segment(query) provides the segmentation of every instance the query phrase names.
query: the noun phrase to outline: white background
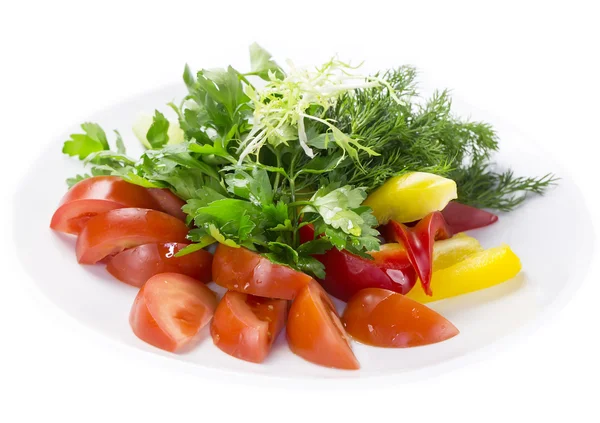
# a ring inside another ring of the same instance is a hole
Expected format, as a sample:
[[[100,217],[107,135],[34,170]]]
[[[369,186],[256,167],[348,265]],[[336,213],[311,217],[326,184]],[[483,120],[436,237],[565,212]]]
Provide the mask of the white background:
[[[442,2],[333,2],[317,1],[241,2],[166,1],[159,3],[118,1],[92,2],[15,2],[0,7],[0,74],[2,181],[9,194],[40,147],[71,123],[82,121],[91,113],[146,90],[178,80],[185,61],[197,67],[223,65],[214,61],[225,52],[237,63],[245,59],[247,45],[256,40],[280,58],[294,50],[313,49],[316,62],[335,52],[358,59],[373,49],[389,51],[389,61],[415,64],[443,86],[451,87],[462,99],[509,122],[538,141],[566,167],[580,186],[597,222],[598,194],[599,48],[600,28],[593,2]],[[25,284],[11,249],[12,196],[6,194],[2,238],[2,276],[0,295],[0,422],[41,421],[82,422],[197,421],[238,419],[244,421],[356,419],[379,419],[383,421],[475,420],[494,421],[559,418],[585,422],[600,420],[597,404],[600,350],[598,305],[600,276],[598,253],[584,284],[570,303],[529,339],[482,361],[429,380],[378,387],[370,383],[345,389],[304,391],[290,383],[289,389],[235,385],[227,381],[204,380],[158,367],[157,363],[120,350],[56,310]]]

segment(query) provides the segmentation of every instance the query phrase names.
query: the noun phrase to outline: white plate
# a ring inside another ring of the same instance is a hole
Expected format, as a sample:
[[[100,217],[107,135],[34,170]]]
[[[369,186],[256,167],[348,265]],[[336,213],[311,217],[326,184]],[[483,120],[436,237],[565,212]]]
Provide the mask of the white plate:
[[[279,338],[266,362],[260,366],[229,357],[215,347],[208,336],[191,352],[180,355],[170,354],[146,344],[134,336],[128,324],[128,314],[137,290],[112,278],[101,265],[81,266],[77,264],[74,251],[74,238],[53,232],[48,227],[51,216],[66,189],[65,178],[82,172],[81,164],[61,154],[62,141],[80,128],[73,126],[61,137],[52,141],[34,164],[22,184],[15,206],[15,246],[25,268],[36,286],[55,304],[81,323],[114,340],[139,350],[178,360],[188,372],[198,372],[203,375],[223,371],[231,375],[270,376],[307,379],[318,378],[354,378],[403,374],[403,378],[438,373],[492,353],[500,344],[516,340],[528,330],[535,328],[547,314],[565,304],[582,281],[590,259],[593,243],[590,218],[579,191],[563,171],[527,139],[517,132],[493,119],[462,105],[455,99],[455,106],[495,125],[503,141],[501,154],[496,157],[499,164],[510,164],[518,174],[539,175],[552,171],[562,178],[559,185],[543,197],[533,197],[517,210],[509,214],[502,214],[498,223],[490,227],[472,232],[487,248],[507,242],[521,258],[524,271],[513,280],[494,288],[435,303],[430,306],[451,320],[460,330],[460,335],[440,344],[410,349],[386,349],[370,347],[354,343],[353,347],[362,367],[359,371],[343,371],[324,368],[307,362],[292,354],[287,347],[284,334]],[[134,119],[141,110],[149,111],[183,96],[182,83],[140,96],[87,119],[99,123],[107,130],[119,128],[128,146],[138,145],[130,129]]]

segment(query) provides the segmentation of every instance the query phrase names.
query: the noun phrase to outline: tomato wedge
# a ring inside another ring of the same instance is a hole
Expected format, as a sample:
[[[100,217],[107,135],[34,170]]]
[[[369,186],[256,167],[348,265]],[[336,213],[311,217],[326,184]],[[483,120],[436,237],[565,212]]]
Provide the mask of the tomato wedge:
[[[73,186],[62,199],[59,207],[52,217],[50,227],[55,230],[71,234],[79,234],[89,219],[95,215],[119,208],[132,207],[154,209],[158,208],[158,203],[146,188],[129,183],[116,176],[98,176],[83,180]]]
[[[212,272],[215,283],[230,290],[263,297],[292,300],[299,291],[313,280],[310,276],[283,265],[273,263],[268,259],[256,253],[244,248],[235,248],[219,244],[214,254]]]
[[[167,272],[180,273],[197,279],[204,283],[211,282],[212,256],[207,250],[201,250],[179,257],[175,257],[176,253],[188,245],[183,243],[170,243],[154,244],[146,244],[120,252],[111,258],[107,265],[108,272],[121,281],[134,286],[140,287],[151,277],[157,274]]]
[[[253,296],[229,290],[218,304],[211,326],[211,334],[215,345],[226,353],[240,359],[257,363],[263,362],[270,350],[273,343],[283,328],[285,323],[287,304],[286,300],[271,299]]]
[[[186,219],[186,215],[181,208],[187,203],[181,199],[174,194],[168,189],[154,188],[150,188],[147,190],[157,203],[159,210],[171,215],[183,221],[187,220]]]
[[[130,315],[130,324],[136,336],[148,343],[164,350],[174,352],[192,344],[196,339],[199,332],[211,319],[217,305],[216,295],[202,283],[185,275],[174,273],[161,273],[150,278],[139,291],[132,308]]]
[[[359,292],[348,303],[343,315],[342,320],[347,331],[353,338],[362,343],[380,347],[402,348],[420,346],[440,342],[456,336],[459,332],[454,325],[438,313],[423,305],[400,294],[388,290],[376,288],[369,288]]]
[[[312,282],[302,289],[292,304],[288,315],[287,332],[287,340],[292,352],[313,363],[328,367],[343,369],[358,369],[360,366],[352,350],[345,330],[340,320],[339,316],[326,292],[315,282]]]
[[[109,211],[94,217],[89,220],[77,239],[76,248],[77,261],[82,264],[93,264],[112,254],[120,252],[124,249],[150,243],[185,242],[188,228],[182,221],[165,213],[153,210],[134,208],[123,208]]]

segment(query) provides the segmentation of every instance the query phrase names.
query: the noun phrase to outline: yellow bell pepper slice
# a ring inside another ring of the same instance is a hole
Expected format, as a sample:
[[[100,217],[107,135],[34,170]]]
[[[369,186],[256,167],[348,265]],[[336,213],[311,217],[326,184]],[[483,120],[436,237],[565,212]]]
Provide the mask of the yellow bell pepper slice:
[[[434,211],[440,211],[452,200],[457,198],[457,190],[455,181],[437,175],[423,172],[411,172],[391,178],[380,187],[369,195],[363,204],[372,208],[374,214],[380,224],[384,224],[392,220],[403,223],[419,220]]]
[[[405,296],[422,303],[426,303],[460,295],[490,287],[506,281],[516,276],[522,268],[520,260],[508,245],[503,245],[476,253],[453,265],[433,272],[431,283],[432,296],[427,296],[418,284]]]
[[[433,250],[433,271],[444,269],[466,259],[467,257],[484,250],[478,240],[463,233],[455,234],[451,239],[437,241],[434,243]]]

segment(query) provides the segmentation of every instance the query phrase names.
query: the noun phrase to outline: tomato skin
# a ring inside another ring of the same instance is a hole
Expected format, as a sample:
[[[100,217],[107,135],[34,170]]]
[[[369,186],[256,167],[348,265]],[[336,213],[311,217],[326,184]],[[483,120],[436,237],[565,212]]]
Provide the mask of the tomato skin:
[[[378,347],[403,348],[426,345],[443,341],[455,336],[460,332],[453,324],[433,310],[400,294],[388,290],[376,288],[368,288],[357,293],[348,303],[343,315],[342,320],[347,331],[354,339],[362,343]]]
[[[258,363],[264,361],[270,350],[273,343],[285,325],[287,306],[287,301],[253,296],[233,291],[228,291],[218,304],[211,326],[211,334],[215,345],[226,353],[242,360]]]
[[[294,298],[300,290],[313,280],[310,276],[283,265],[275,264],[268,259],[256,253],[244,248],[234,248],[219,243],[214,254],[212,272],[215,283],[230,290],[264,297],[290,300]]]
[[[185,222],[187,215],[183,212],[182,208],[186,203],[166,188],[148,188],[147,190],[156,202],[158,206],[157,210],[159,210],[171,215]]]
[[[359,363],[351,349],[346,332],[331,301],[325,292],[316,282],[312,282],[303,289],[292,303],[288,316],[288,321],[286,330],[288,343],[292,352],[313,363],[328,367],[351,370],[360,368]]]
[[[135,335],[142,340],[154,346],[170,352],[175,352],[192,344],[196,339],[199,332],[211,319],[217,304],[216,295],[202,283],[194,279],[184,275],[173,273],[161,273],[150,278],[138,292],[130,313],[130,324]]]
[[[173,256],[179,251],[190,244],[178,243],[169,243],[159,244],[155,243],[141,245],[137,247],[125,250],[111,257],[107,265],[107,271],[121,281],[134,286],[140,287],[151,277],[157,274],[166,272],[181,273],[206,283],[211,282],[212,254],[205,250],[201,250],[179,257]]]
[[[116,176],[98,176],[83,180],[73,186],[62,199],[59,207],[52,217],[50,227],[55,230],[71,234],[79,234],[89,219],[95,215],[115,209],[127,207],[135,207],[153,209],[158,208],[158,203],[145,188],[127,182]]]
[[[93,264],[112,254],[118,253],[127,248],[132,248],[143,244],[175,242],[185,243],[188,229],[184,223],[176,218],[165,213],[153,210],[136,208],[122,208],[109,211],[90,219],[78,237],[76,245],[76,253],[78,262],[82,264]]]

